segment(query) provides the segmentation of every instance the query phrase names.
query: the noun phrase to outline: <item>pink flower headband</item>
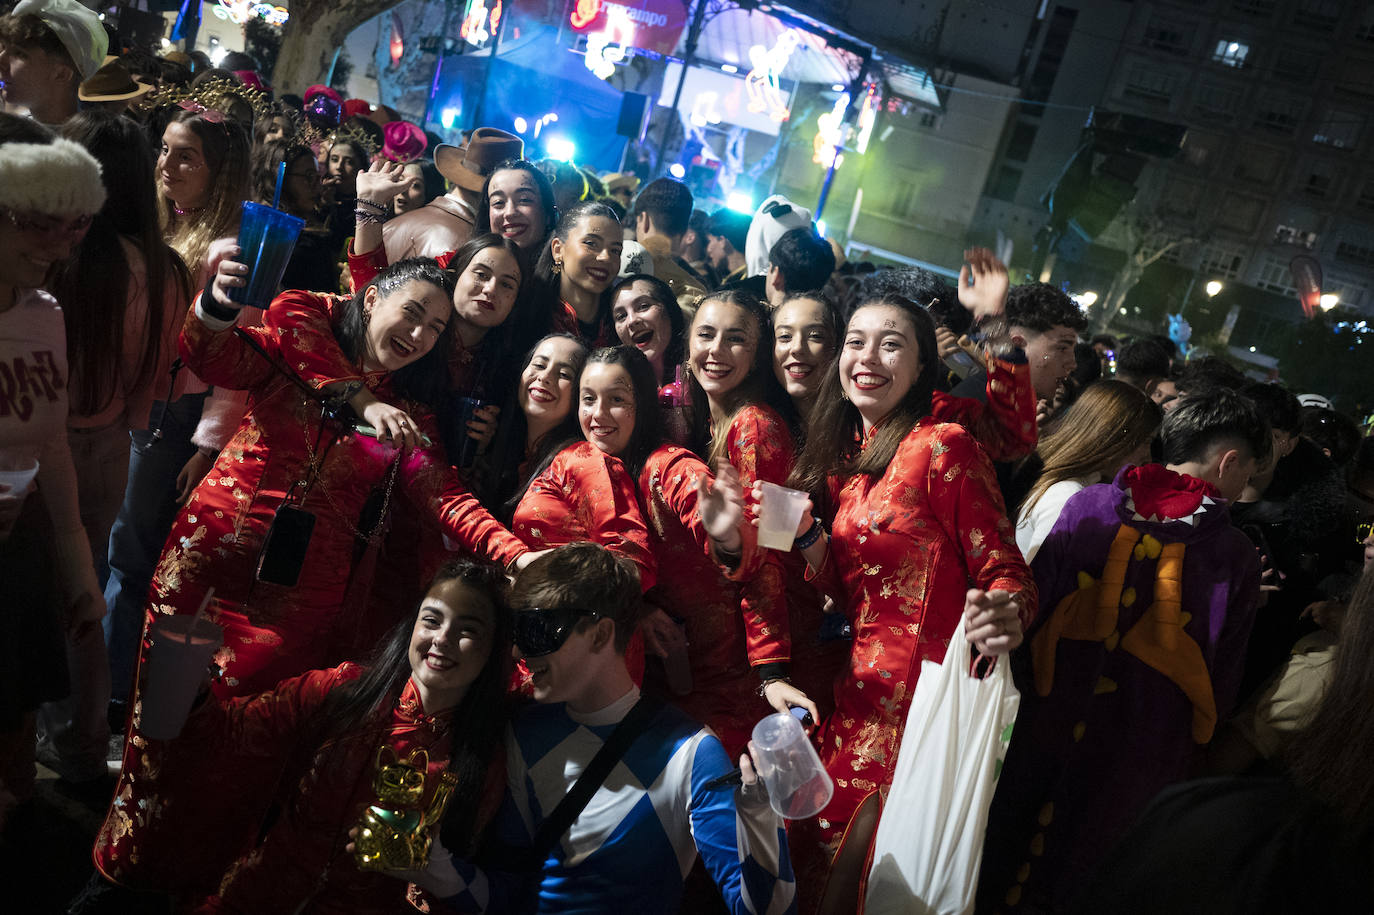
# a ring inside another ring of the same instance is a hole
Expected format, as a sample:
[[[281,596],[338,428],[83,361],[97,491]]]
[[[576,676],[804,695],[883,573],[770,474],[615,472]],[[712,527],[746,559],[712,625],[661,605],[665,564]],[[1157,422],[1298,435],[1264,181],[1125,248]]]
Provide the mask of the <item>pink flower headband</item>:
[[[198,113],[203,119],[216,124],[223,124],[226,119],[226,115],[218,109],[208,108],[199,102],[192,99],[186,99],[177,103],[181,109]]]

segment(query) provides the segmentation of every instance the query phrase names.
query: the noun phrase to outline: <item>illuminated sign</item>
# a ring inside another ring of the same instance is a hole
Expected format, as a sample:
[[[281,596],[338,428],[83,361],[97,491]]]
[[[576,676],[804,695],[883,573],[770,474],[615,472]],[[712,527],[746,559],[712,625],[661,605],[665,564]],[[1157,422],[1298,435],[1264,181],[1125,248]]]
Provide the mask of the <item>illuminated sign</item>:
[[[746,87],[750,98],[749,110],[758,113],[767,113],[774,121],[786,121],[790,114],[787,95],[781,88],[781,74],[793,54],[802,41],[801,33],[795,29],[787,29],[770,50],[758,45],[751,47],[749,53],[753,67],[746,77]]]
[[[588,34],[584,64],[598,77],[604,80],[612,76],[616,64],[627,57],[635,36],[635,26],[622,7],[613,6],[607,10],[604,29]]]
[[[282,26],[289,18],[289,11],[283,7],[251,0],[219,0],[213,9],[214,15],[218,18],[241,25],[251,17],[255,17],[273,25]]]
[[[611,23],[612,17],[627,19],[634,29],[637,47],[663,54],[673,54],[686,21],[686,4],[678,0],[576,0],[568,16],[568,24],[574,31],[588,33],[606,29]]]
[[[460,36],[469,44],[475,47],[481,47],[496,31],[499,25],[503,10],[502,0],[497,0],[490,11],[486,8],[485,0],[469,0],[460,29]]]

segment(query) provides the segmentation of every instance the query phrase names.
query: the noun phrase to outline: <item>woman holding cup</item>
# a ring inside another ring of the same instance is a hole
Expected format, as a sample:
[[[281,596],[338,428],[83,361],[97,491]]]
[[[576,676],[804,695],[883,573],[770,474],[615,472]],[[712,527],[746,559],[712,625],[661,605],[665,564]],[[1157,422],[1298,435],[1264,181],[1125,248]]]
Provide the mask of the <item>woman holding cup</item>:
[[[794,485],[809,492],[817,505],[830,505],[831,534],[808,514],[797,528],[802,552],[817,586],[846,606],[855,631],[848,669],[837,684],[835,713],[824,724],[819,738],[822,760],[836,781],[835,796],[816,820],[794,824],[808,836],[794,844],[797,872],[812,880],[812,898],[819,899],[833,861],[837,884],[857,876],[872,836],[873,819],[854,817],[891,780],[909,704],[923,660],[941,661],[962,611],[969,641],[982,654],[1005,655],[1017,646],[1037,607],[1034,580],[1017,550],[989,459],[961,426],[937,422],[929,414],[938,359],[933,322],[923,308],[897,295],[862,302],[850,319],[842,341],[837,372],[828,374],[820,389],[807,442],[793,476]],[[861,864],[854,872],[838,866],[840,858]]]
[[[69,691],[62,627],[73,629],[100,619],[105,610],[78,506],[77,482],[67,436],[68,398],[65,326],[60,305],[41,288],[49,283],[52,265],[69,258],[107,197],[97,161],[77,143],[58,139],[34,121],[0,113],[0,252],[0,362],[9,381],[0,415],[0,579],[5,585],[5,612],[0,613],[0,824],[13,804],[31,794],[34,784],[34,713],[41,702],[63,698]]]
[[[665,692],[673,694],[673,702],[715,732],[731,755],[743,751],[755,722],[769,714],[769,707],[758,694],[758,681],[750,669],[746,640],[757,627],[745,625],[751,605],[770,600],[767,577],[739,575],[741,555],[716,554],[698,513],[699,488],[713,480],[708,466],[689,450],[664,441],[654,368],[638,349],[625,344],[593,351],[583,369],[579,385],[578,418],[585,438],[604,453],[618,457],[635,480],[658,571],[657,585],[645,595],[651,608],[639,625],[649,652],[663,658]],[[675,666],[686,662],[686,672]]]
[[[788,402],[773,373],[771,320],[766,306],[748,291],[736,289],[710,294],[700,302],[688,333],[686,361],[688,396],[692,412],[691,446],[719,474],[737,477],[749,489],[757,480],[782,485],[790,475],[795,455],[793,437],[781,414]],[[801,705],[818,721],[830,687],[823,665],[799,664],[792,671],[793,647],[812,650],[821,624],[820,599],[811,591],[798,591],[802,599],[793,607],[785,594],[786,563],[794,566],[795,577],[800,577],[800,562],[774,550],[749,552],[746,558],[760,585],[742,606],[750,665],[761,682],[764,697],[777,712]],[[803,679],[800,688],[792,683],[793,672]]]
[[[355,359],[353,372],[321,387],[306,385],[283,370],[279,331],[271,323],[275,315],[309,293],[287,292],[268,309],[268,327],[233,330],[236,308],[227,291],[239,287],[249,268],[228,259],[219,265],[214,282],[185,320],[182,356],[210,381],[240,386],[250,391],[250,409],[239,431],[178,518],[154,579],[148,614],[193,614],[211,586],[217,594],[206,615],[224,629],[224,645],[215,658],[224,675],[213,689],[222,700],[259,691],[284,678],[356,656],[362,621],[341,619],[340,609],[357,540],[375,537],[381,522],[360,522],[364,503],[379,489],[384,517],[392,500],[406,498],[442,532],[472,552],[509,566],[526,561],[527,549],[482,508],[463,486],[436,446],[407,447],[409,439],[439,435],[426,407],[443,395],[445,376],[441,355],[447,340],[451,293],[448,276],[422,258],[397,264],[357,295],[333,308],[332,340]],[[195,866],[126,845],[115,848],[104,872],[116,881],[163,888],[213,880],[231,847],[209,841]],[[165,779],[155,796],[144,795],[141,775],[162,765],[161,748],[140,736],[137,714],[131,725],[116,802],[142,796],[154,811],[178,791],[195,794],[190,771]],[[314,392],[337,397],[362,386],[409,409],[403,414],[381,402],[363,412],[363,420],[381,432],[372,437],[334,420]],[[227,803],[196,793],[207,822],[231,823]],[[238,776],[252,790],[271,774],[245,760]],[[225,824],[223,841],[232,844],[238,838]],[[397,425],[409,432],[403,436],[385,431]]]

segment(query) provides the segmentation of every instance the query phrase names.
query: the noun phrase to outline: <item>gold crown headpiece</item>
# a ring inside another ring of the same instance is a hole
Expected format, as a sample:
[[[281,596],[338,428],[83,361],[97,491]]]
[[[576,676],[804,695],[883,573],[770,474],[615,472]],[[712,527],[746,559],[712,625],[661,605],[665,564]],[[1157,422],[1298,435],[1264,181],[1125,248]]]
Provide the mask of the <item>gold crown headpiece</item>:
[[[215,77],[195,86],[163,87],[150,94],[150,104],[155,107],[174,104],[184,109],[196,111],[212,122],[222,120],[229,115],[233,102],[238,101],[250,106],[254,121],[260,120],[269,115],[269,105],[266,94],[229,77]]]
[[[374,138],[356,124],[345,124],[328,135],[327,142],[331,145],[341,142],[351,143],[363,149],[370,159],[376,156],[380,149]]]

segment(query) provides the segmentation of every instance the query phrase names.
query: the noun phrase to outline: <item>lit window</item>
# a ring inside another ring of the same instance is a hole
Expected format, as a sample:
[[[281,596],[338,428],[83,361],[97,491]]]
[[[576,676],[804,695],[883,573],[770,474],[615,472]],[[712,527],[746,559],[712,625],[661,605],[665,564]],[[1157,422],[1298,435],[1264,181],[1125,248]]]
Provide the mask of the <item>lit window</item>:
[[[1243,43],[1223,39],[1218,41],[1212,59],[1214,61],[1230,67],[1241,68],[1245,66],[1250,49],[1248,45]]]

